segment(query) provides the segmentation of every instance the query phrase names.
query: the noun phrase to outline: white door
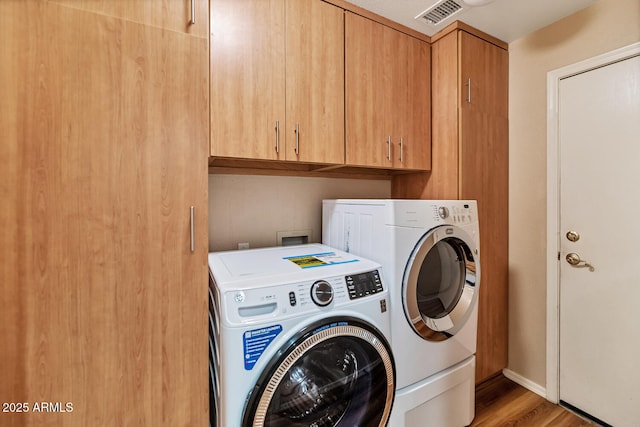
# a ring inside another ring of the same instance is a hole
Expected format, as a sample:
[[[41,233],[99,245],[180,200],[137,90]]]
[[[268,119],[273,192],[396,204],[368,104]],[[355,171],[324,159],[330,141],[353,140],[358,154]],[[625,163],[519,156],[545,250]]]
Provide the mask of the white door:
[[[563,79],[559,84],[560,206],[560,377],[560,400],[616,427],[640,425],[640,56],[628,59]]]

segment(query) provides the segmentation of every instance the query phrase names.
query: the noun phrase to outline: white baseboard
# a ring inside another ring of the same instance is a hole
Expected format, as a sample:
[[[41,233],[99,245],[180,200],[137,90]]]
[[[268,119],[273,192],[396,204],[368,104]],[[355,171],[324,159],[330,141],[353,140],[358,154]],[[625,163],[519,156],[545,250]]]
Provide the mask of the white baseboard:
[[[518,374],[511,370],[505,368],[503,371],[504,376],[527,389],[537,394],[546,399],[547,399],[546,392],[546,388]]]

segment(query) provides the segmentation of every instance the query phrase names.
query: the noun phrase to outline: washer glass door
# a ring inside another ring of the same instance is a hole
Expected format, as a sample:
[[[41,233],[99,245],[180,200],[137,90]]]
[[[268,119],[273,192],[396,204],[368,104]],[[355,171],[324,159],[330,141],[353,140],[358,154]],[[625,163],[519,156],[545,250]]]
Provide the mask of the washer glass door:
[[[406,315],[414,331],[423,338],[432,341],[443,341],[454,335],[464,325],[477,301],[477,291],[479,284],[479,262],[478,255],[474,253],[471,237],[463,230],[454,226],[440,226],[429,231],[420,240],[414,249],[406,266],[403,279],[403,301]]]
[[[264,371],[251,394],[243,418],[243,427],[310,427],[354,427],[381,427],[386,425],[395,393],[395,375],[393,361],[388,344],[378,331],[361,323],[341,318],[322,322],[307,329],[287,348],[280,352],[281,356]]]

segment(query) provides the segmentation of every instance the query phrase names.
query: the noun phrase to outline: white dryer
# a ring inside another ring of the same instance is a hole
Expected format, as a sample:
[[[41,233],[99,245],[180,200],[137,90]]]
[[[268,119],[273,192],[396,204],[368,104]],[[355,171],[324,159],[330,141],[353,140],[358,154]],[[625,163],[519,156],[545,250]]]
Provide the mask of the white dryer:
[[[212,425],[220,427],[297,426],[381,427],[387,425],[395,393],[395,366],[389,342],[390,316],[388,309],[388,291],[381,277],[381,266],[377,263],[318,244],[214,253],[209,254],[210,282],[210,357]]]
[[[324,200],[323,205],[323,243],[346,252],[366,257],[380,263],[390,290],[391,327],[392,347],[397,365],[396,400],[389,425],[393,427],[422,426],[425,419],[432,420],[436,425],[457,427],[470,424],[474,416],[475,384],[475,359],[477,328],[477,308],[480,273],[479,250],[479,232],[476,201],[380,200]]]

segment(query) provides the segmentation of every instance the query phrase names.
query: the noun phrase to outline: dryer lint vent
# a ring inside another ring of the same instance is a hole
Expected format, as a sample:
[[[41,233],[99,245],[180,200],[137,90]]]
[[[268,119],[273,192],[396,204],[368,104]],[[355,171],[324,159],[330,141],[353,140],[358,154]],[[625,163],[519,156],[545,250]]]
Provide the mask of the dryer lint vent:
[[[463,11],[465,8],[460,2],[453,0],[442,0],[415,17],[415,19],[423,20],[423,21],[432,26],[436,26],[444,21],[448,22],[451,17]]]

